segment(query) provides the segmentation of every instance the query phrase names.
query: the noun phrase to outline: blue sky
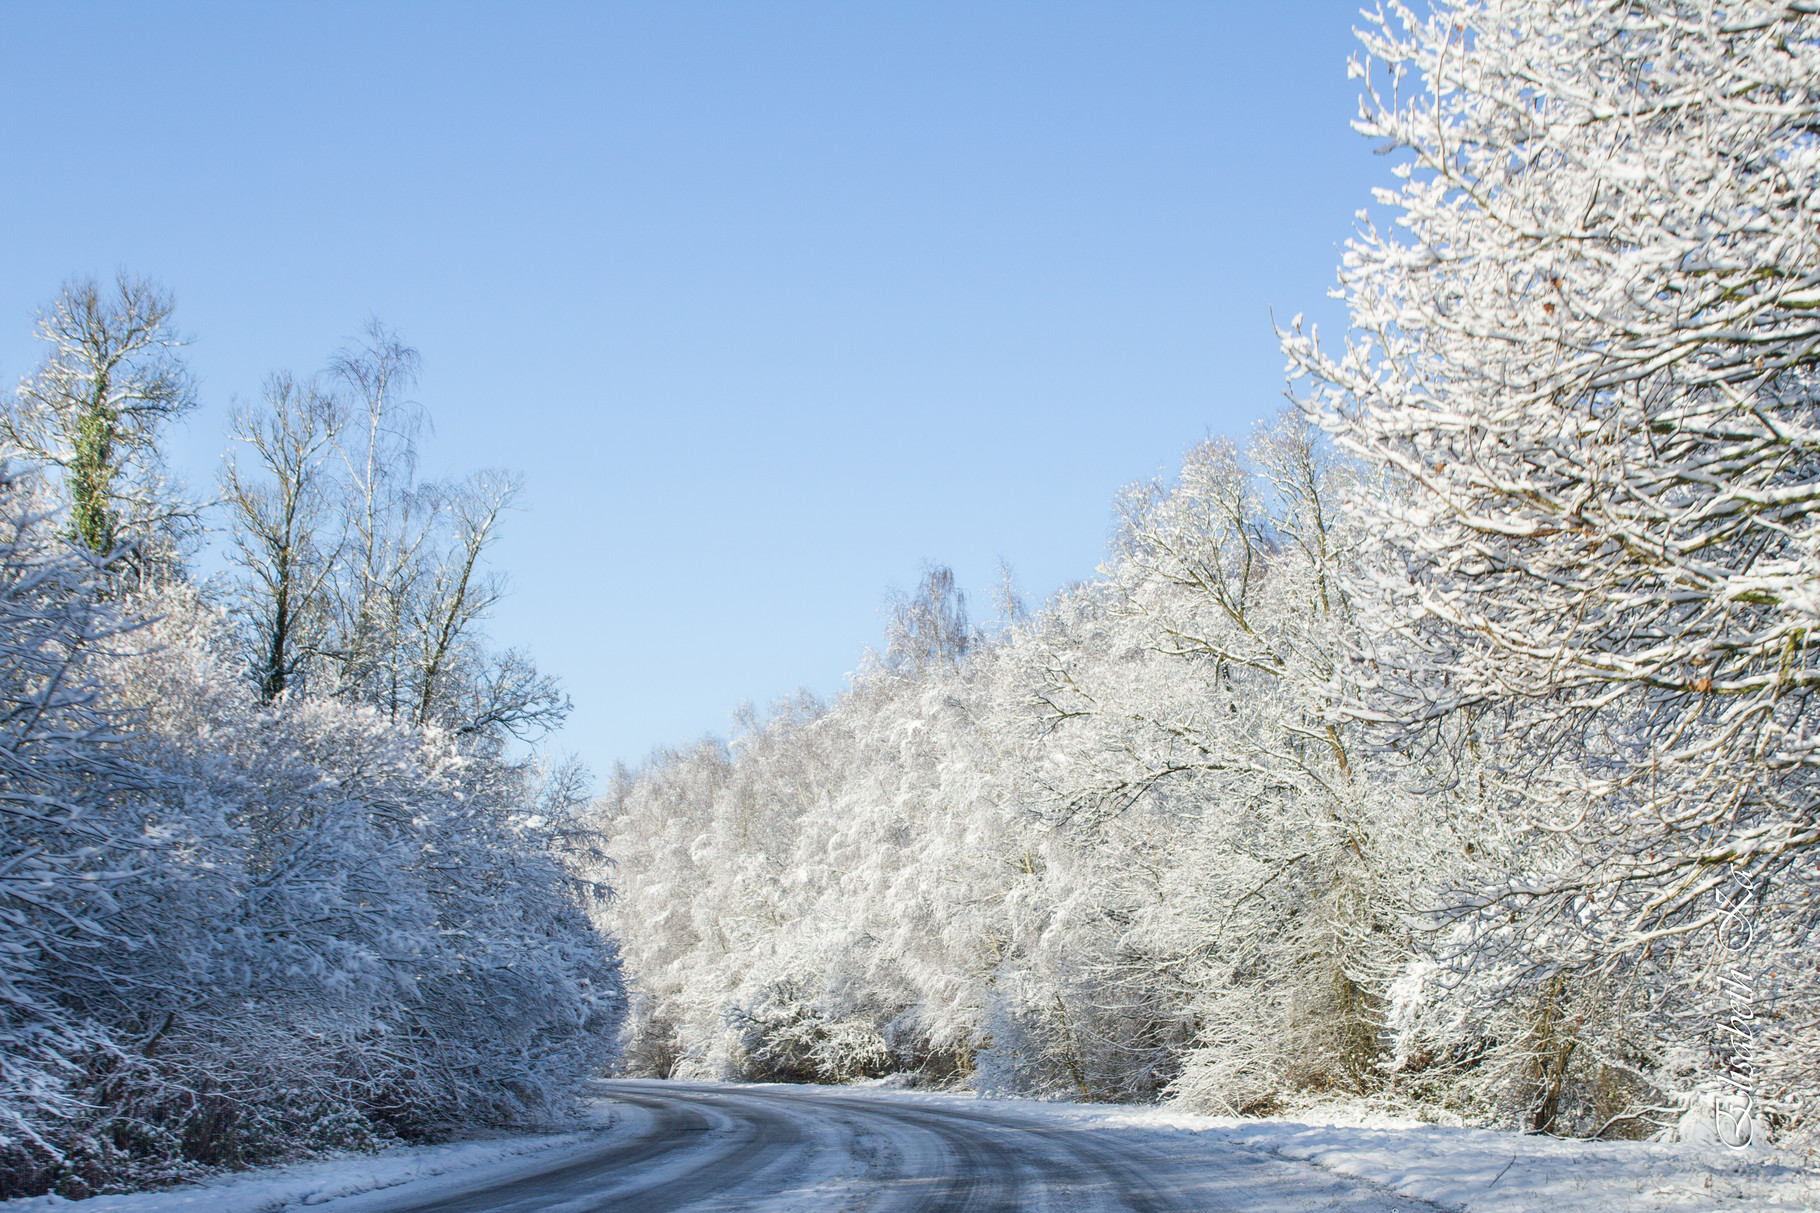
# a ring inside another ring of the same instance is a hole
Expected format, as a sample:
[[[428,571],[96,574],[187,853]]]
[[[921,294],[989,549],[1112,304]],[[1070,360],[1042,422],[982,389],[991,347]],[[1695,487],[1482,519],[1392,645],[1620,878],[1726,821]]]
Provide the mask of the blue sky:
[[[951,563],[983,608],[998,556],[1010,560],[1033,598],[1090,575],[1102,556],[1118,487],[1168,471],[1185,447],[1212,432],[1239,435],[1282,403],[1271,313],[1340,319],[1326,293],[1354,213],[1387,167],[1349,127],[1357,86],[1345,78],[1357,3],[454,5],[450,4],[6,5],[0,8],[0,378],[10,383],[35,363],[29,319],[68,276],[131,269],[174,290],[205,404],[174,439],[173,461],[196,486],[212,483],[226,409],[276,367],[310,371],[376,314],[422,350],[431,471],[498,465],[525,472],[530,492],[497,553],[516,587],[490,629],[563,677],[577,708],[556,744],[601,770],[727,726],[730,709],[804,687],[833,694],[880,634],[883,594],[932,559]]]

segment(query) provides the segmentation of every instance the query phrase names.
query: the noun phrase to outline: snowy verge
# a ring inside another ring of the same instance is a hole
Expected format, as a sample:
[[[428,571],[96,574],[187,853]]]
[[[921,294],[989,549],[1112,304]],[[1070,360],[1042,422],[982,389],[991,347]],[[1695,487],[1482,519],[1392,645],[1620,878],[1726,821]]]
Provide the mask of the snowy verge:
[[[85,1213],[279,1213],[414,1183],[413,1195],[434,1196],[438,1177],[470,1187],[484,1175],[487,1182],[502,1182],[521,1170],[541,1170],[562,1154],[597,1145],[607,1133],[620,1131],[643,1117],[642,1110],[622,1105],[592,1104],[583,1131],[554,1134],[524,1134],[435,1145],[398,1147],[375,1154],[349,1154],[225,1175],[205,1182],[157,1191],[99,1196],[76,1202],[52,1195],[0,1201],[2,1213],[39,1213],[41,1209]]]
[[[1820,1177],[1794,1160],[1737,1154],[1720,1147],[1697,1147],[1638,1142],[1586,1142],[1440,1125],[1325,1125],[1277,1121],[1228,1123],[1215,1130],[1235,1143],[1380,1184],[1401,1194],[1467,1213],[1514,1213],[1544,1209],[1557,1213],[1758,1208],[1820,1209]]]
[[[1167,1108],[984,1099],[964,1094],[880,1092],[878,1097],[976,1109],[984,1105],[1057,1124],[1147,1135],[1201,1134],[1223,1143],[1315,1165],[1459,1213],[1685,1213],[1713,1209],[1820,1210],[1820,1170],[1816,1158],[1729,1150],[1723,1147],[1620,1141],[1578,1141],[1427,1122],[1356,1103],[1303,1110],[1293,1118],[1238,1118],[1195,1115]]]

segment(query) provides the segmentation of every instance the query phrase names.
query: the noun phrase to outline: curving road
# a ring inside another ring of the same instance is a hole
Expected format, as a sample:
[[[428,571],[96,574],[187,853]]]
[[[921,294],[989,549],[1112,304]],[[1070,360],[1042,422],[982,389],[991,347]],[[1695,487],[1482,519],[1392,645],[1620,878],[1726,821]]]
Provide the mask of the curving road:
[[[1403,1213],[1432,1207],[1307,1166],[1237,1149],[1203,1134],[1071,1124],[1066,1118],[984,1101],[929,1101],[882,1092],[832,1088],[615,1081],[600,1084],[614,1124],[599,1140],[540,1168],[428,1200],[400,1190],[383,1204],[386,1213],[651,1213],[674,1210],[793,1210],[944,1211],[1047,1210],[1088,1213],[1101,1210],[1172,1211]]]

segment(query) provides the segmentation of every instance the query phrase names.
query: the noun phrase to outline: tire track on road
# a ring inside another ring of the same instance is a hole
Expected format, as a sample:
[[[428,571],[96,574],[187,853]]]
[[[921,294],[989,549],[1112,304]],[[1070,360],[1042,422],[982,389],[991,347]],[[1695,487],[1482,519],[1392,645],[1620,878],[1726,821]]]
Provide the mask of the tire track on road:
[[[632,1111],[598,1145],[453,1196],[412,1201],[404,1191],[368,1213],[696,1213],[831,1211],[843,1213],[1170,1213],[1188,1209],[1248,1213],[1389,1213],[1432,1208],[1372,1186],[1194,1134],[1130,1131],[986,1103],[975,1107],[845,1089],[621,1080],[600,1083],[602,1097]]]

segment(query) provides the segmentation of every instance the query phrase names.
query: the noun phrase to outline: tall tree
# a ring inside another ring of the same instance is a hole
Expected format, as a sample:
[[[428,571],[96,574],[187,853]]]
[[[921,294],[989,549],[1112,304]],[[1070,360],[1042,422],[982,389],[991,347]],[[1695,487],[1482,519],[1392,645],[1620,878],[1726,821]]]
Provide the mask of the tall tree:
[[[490,469],[473,474],[460,483],[439,486],[437,542],[423,554],[422,575],[414,579],[409,611],[405,678],[413,692],[406,718],[419,725],[435,724],[465,735],[511,734],[525,740],[557,726],[566,715],[570,704],[552,677],[539,674],[527,656],[517,651],[493,652],[485,646],[482,624],[506,589],[505,577],[487,567],[486,554],[498,537],[501,516],[515,504],[522,487],[518,476]]]
[[[340,695],[377,706],[394,720],[413,706],[399,665],[413,590],[437,517],[437,488],[416,481],[417,438],[425,423],[423,409],[407,397],[421,364],[418,353],[377,320],[370,321],[361,344],[341,352],[332,360],[329,374],[346,397],[349,417],[336,444],[342,485],[340,559],[328,587],[333,615],[331,653]]]
[[[245,465],[231,458],[221,473],[251,630],[250,666],[267,702],[303,679],[311,691],[375,708],[390,722],[443,728],[471,740],[534,737],[561,723],[570,704],[556,682],[520,652],[491,650],[483,626],[505,585],[485,559],[521,489],[514,475],[488,470],[459,481],[425,481],[418,478],[418,439],[428,419],[409,396],[421,359],[396,333],[374,320],[359,344],[338,354],[320,380],[274,375],[260,408],[236,414],[233,433],[252,455]]]
[[[174,568],[182,539],[194,528],[196,510],[177,496],[166,476],[159,441],[164,425],[195,408],[194,384],[180,353],[182,339],[172,330],[173,297],[148,281],[122,274],[108,291],[93,280],[73,281],[39,318],[38,335],[51,349],[39,370],[19,387],[15,407],[0,414],[0,435],[30,458],[59,468],[75,537],[97,555],[120,558],[124,568],[142,577]]]
[[[244,606],[254,633],[250,658],[262,699],[269,703],[292,685],[307,662],[320,657],[327,640],[324,590],[340,552],[330,523],[341,501],[329,461],[343,421],[337,400],[314,381],[299,382],[290,374],[275,374],[267,380],[263,409],[236,411],[231,422],[231,436],[247,448],[253,466],[246,470],[231,454],[221,473],[222,496],[229,511],[236,557],[247,578]]]
[[[915,595],[895,594],[887,630],[886,665],[923,675],[931,670],[957,667],[979,638],[970,620],[965,592],[960,589],[951,567],[932,564],[927,566]]]

